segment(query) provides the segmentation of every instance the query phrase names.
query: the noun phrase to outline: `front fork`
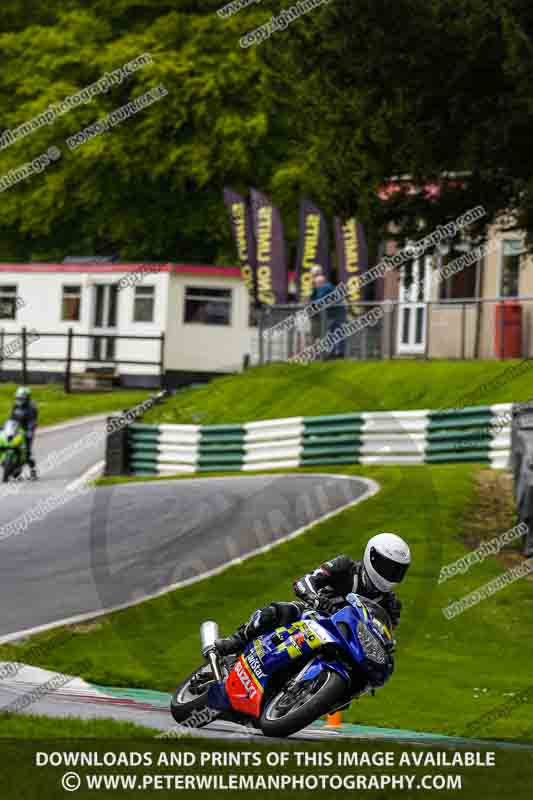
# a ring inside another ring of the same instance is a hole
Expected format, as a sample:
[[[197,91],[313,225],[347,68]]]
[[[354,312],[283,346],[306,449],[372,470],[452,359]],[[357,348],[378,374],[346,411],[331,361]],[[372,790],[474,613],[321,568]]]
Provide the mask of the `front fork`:
[[[222,680],[222,673],[218,659],[218,655],[216,649],[212,648],[206,653],[207,659],[209,663],[214,677],[219,684]]]

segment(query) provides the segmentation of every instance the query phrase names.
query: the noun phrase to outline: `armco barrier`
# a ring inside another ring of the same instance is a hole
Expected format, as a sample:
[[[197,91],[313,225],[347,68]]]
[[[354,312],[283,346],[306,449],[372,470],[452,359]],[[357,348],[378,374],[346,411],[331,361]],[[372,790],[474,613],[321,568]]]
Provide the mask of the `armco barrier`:
[[[514,491],[518,520],[528,526],[528,530],[524,545],[524,556],[533,557],[533,402],[521,404],[516,404],[513,408],[511,460],[511,467],[513,474]]]
[[[445,411],[366,412],[320,417],[297,417],[248,423],[241,425],[152,425],[138,424],[130,426],[128,438],[128,462],[130,473],[146,475],[230,471],[246,471],[334,464],[408,464],[474,462],[488,463],[495,468],[509,467],[510,454],[512,403]]]

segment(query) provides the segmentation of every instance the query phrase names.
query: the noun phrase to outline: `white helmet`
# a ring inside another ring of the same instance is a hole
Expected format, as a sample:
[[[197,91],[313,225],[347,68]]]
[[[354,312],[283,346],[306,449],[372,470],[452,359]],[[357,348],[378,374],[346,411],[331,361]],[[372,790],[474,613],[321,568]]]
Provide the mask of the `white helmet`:
[[[389,592],[402,581],[411,562],[410,549],[406,542],[396,534],[388,533],[381,533],[372,537],[368,542],[365,549],[363,560],[364,567],[369,578],[376,587],[383,592]]]

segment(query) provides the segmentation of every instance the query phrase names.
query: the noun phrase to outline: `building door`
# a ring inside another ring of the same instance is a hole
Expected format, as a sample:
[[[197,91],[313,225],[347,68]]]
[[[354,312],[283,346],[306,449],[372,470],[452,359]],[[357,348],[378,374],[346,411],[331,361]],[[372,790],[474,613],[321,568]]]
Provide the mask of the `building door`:
[[[109,334],[114,333],[117,325],[118,289],[118,284],[96,284],[94,288],[93,327],[92,352],[90,357],[96,361],[113,361],[115,357],[115,337]]]
[[[421,354],[425,353],[427,318],[427,307],[426,302],[431,298],[431,276],[432,258],[429,254],[405,264],[400,268],[400,282],[397,344],[398,354]]]

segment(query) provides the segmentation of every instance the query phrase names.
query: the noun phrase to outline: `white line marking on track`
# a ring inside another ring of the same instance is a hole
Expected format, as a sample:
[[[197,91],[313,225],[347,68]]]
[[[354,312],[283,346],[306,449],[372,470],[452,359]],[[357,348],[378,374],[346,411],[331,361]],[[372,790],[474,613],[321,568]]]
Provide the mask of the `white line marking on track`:
[[[110,414],[101,415],[97,415],[85,417],[81,417],[71,421],[54,425],[42,427],[38,427],[36,435],[37,439],[41,435],[51,434],[72,428],[87,425],[93,422],[104,422],[113,412],[108,413]]]
[[[71,491],[76,489],[92,480],[97,478],[105,466],[105,461],[102,460],[91,466],[85,473],[67,485],[66,490]]]

